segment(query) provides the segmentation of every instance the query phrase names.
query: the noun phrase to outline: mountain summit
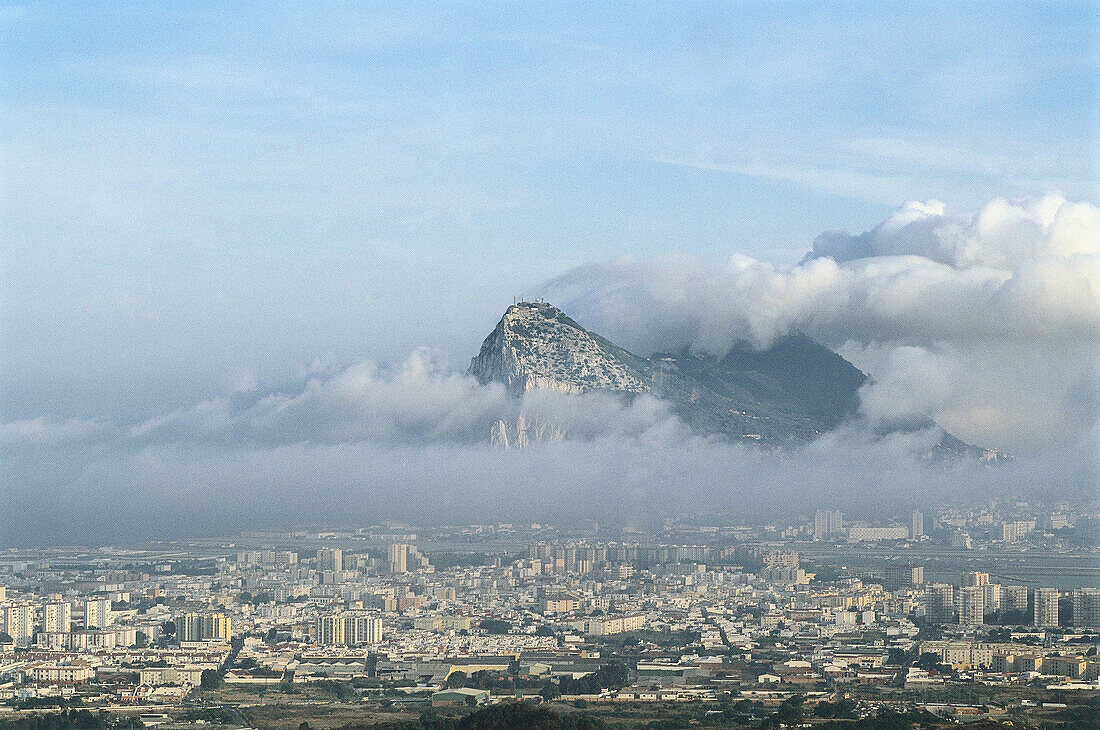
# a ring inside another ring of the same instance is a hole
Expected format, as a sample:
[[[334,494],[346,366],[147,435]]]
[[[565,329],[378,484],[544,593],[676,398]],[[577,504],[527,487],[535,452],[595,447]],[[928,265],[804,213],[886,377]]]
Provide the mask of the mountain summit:
[[[648,362],[587,331],[557,308],[544,302],[522,302],[510,306],[496,327],[483,343],[480,353],[471,362],[469,373],[485,384],[491,381],[502,382],[515,396],[538,387],[568,392],[603,390],[630,393],[649,392],[652,386]]]
[[[587,330],[552,304],[536,301],[511,305],[472,361],[468,372],[481,383],[500,382],[515,396],[539,387],[572,393],[599,391],[618,393],[629,399],[645,392],[669,401],[675,413],[699,432],[774,446],[811,439],[859,416],[859,389],[869,377],[831,350],[800,334],[784,335],[762,352],[742,343],[721,357],[683,351],[642,358]],[[937,450],[973,454],[993,461],[1003,457],[997,452],[986,452],[945,434]],[[935,425],[926,418],[908,428],[922,428]]]

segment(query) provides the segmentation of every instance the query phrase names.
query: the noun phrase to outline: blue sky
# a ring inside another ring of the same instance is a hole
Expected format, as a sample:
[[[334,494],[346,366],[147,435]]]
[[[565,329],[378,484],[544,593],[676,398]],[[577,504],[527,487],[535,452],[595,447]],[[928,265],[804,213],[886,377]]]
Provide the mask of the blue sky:
[[[286,380],[365,357],[395,361],[420,344],[436,347],[460,367],[512,298],[577,265],[619,257],[687,253],[720,260],[738,252],[781,265],[798,261],[823,229],[868,230],[906,200],[937,198],[952,212],[970,215],[991,199],[1059,191],[1072,200],[1096,200],[1096,4],[798,4],[793,3],[384,5],[294,3],[93,3],[0,5],[3,131],[1,418],[140,418],[255,382]]]

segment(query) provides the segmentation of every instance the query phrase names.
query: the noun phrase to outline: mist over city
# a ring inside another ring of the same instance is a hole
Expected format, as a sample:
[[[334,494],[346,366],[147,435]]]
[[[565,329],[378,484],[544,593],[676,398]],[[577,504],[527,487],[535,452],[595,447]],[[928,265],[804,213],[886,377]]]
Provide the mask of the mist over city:
[[[1094,728],[1100,708],[1100,207],[1097,191],[1097,17],[1094,3],[628,4],[0,3],[0,730],[219,726],[287,730],[714,727],[881,730],[983,722],[983,728]]]
[[[39,415],[2,424],[7,490],[16,502],[47,491],[57,497],[33,515],[7,512],[4,526],[10,542],[87,542],[275,526],[350,516],[404,519],[413,514],[444,521],[480,514],[502,519],[566,517],[580,513],[623,516],[641,504],[640,514],[677,516],[697,508],[759,515],[811,506],[824,495],[850,506],[872,494],[901,505],[932,494],[1011,497],[1036,495],[1089,498],[1097,488],[1096,355],[1100,341],[1100,301],[1097,296],[1100,213],[1093,205],[1050,195],[1017,203],[996,199],[970,218],[945,215],[941,206],[907,203],[865,234],[821,233],[800,263],[781,266],[734,253],[725,263],[690,257],[621,258],[574,267],[535,288],[595,331],[644,355],[682,351],[721,356],[737,345],[764,351],[781,336],[800,331],[831,347],[871,376],[858,389],[858,406],[832,429],[770,449],[693,429],[659,393],[628,400],[603,392],[570,393],[534,388],[514,398],[496,383],[479,384],[441,349],[426,342],[394,363],[366,357],[346,364],[316,365],[290,380],[266,382],[253,378],[144,418]],[[504,454],[489,442],[493,423],[522,416],[555,429],[556,439]],[[943,428],[966,441],[1013,456],[1011,463],[990,466],[979,459],[928,458],[928,449]],[[139,522],[121,516],[137,498],[152,512]],[[924,418],[922,428],[894,428]]]

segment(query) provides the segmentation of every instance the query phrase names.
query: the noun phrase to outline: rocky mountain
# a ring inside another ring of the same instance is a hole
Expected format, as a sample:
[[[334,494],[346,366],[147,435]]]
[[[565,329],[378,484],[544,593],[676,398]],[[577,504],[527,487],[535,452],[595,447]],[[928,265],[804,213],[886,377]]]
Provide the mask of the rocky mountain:
[[[585,330],[553,305],[540,302],[524,302],[509,307],[498,325],[483,343],[480,353],[472,361],[469,372],[483,384],[493,381],[502,382],[515,396],[538,387],[570,392],[604,390],[631,393],[647,392],[652,389],[648,362]]]
[[[783,337],[761,352],[744,343],[723,356],[700,355],[685,351],[640,357],[589,331],[552,305],[539,301],[511,305],[473,359],[468,372],[482,383],[501,382],[515,396],[539,387],[574,393],[609,391],[630,398],[646,392],[668,400],[676,414],[700,432],[773,446],[811,439],[858,415],[859,390],[869,377],[829,349],[798,333]],[[1004,455],[976,448],[946,434],[937,449],[997,460]],[[527,442],[528,432],[501,423],[494,427],[493,441],[507,446]],[[905,426],[907,430],[931,426],[932,422],[926,419]]]

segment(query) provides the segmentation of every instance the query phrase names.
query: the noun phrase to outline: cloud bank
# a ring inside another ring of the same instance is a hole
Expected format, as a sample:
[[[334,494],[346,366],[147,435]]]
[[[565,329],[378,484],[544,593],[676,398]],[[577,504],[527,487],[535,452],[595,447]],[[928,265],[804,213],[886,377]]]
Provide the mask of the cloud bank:
[[[696,258],[624,259],[578,267],[548,283],[544,293],[589,327],[642,354],[687,347],[716,354],[745,339],[763,348],[777,337],[797,329],[834,348],[876,378],[863,399],[869,416],[899,418],[926,413],[966,440],[1026,452],[1080,436],[1092,428],[1097,416],[1097,370],[1100,347],[1100,212],[1095,206],[1050,195],[1040,199],[991,202],[972,218],[948,215],[940,202],[908,203],[871,231],[856,235],[835,231],[821,234],[801,264],[784,268],[737,254],[721,264]]]
[[[877,517],[894,510],[977,497],[1033,494],[1038,484],[1044,497],[1087,498],[1094,471],[1068,448],[992,469],[973,461],[933,462],[922,457],[940,437],[938,429],[882,436],[855,423],[794,450],[764,451],[694,434],[658,399],[643,396],[628,404],[609,396],[532,392],[519,400],[438,367],[426,352],[418,352],[392,370],[364,362],[272,392],[235,393],[132,426],[56,424],[53,438],[38,435],[42,428],[8,426],[3,444],[5,504],[17,506],[0,513],[0,545],[114,542],[230,533],[245,528],[289,528],[305,524],[350,525],[393,519],[420,521],[517,521],[564,522],[584,518],[646,526],[667,515],[720,514],[734,520],[787,517],[830,504],[858,516]],[[496,418],[516,419],[521,415],[530,423],[550,422],[567,432],[562,441],[533,441],[528,448],[505,450],[489,445],[488,429]]]
[[[800,447],[765,452],[692,433],[660,400],[645,396],[628,403],[600,393],[582,396],[536,391],[518,400],[452,370],[438,353],[423,348],[393,367],[362,361],[279,385],[243,381],[232,391],[134,424],[43,417],[0,424],[0,461],[3,471],[0,545],[131,540],[224,533],[248,527],[288,527],[306,522],[352,524],[384,519],[557,521],[585,517],[643,524],[663,515],[708,512],[743,518],[780,516],[830,504],[858,515],[974,497],[1030,495],[1094,499],[1097,489],[1097,354],[1100,343],[1100,241],[1097,208],[1052,196],[1021,202],[993,201],[972,218],[952,217],[937,203],[907,204],[870,232],[821,234],[802,263],[787,269],[738,255],[719,265],[693,258],[625,259],[579,267],[548,283],[545,293],[585,325],[642,354],[684,346],[715,353],[744,338],[762,346],[797,328],[832,346],[874,376],[861,393],[863,419]],[[969,461],[934,462],[922,457],[941,435],[937,429],[883,436],[877,425],[926,414],[966,441],[1015,451],[1021,459],[994,469]],[[506,451],[488,444],[494,421],[552,424],[566,437]]]

